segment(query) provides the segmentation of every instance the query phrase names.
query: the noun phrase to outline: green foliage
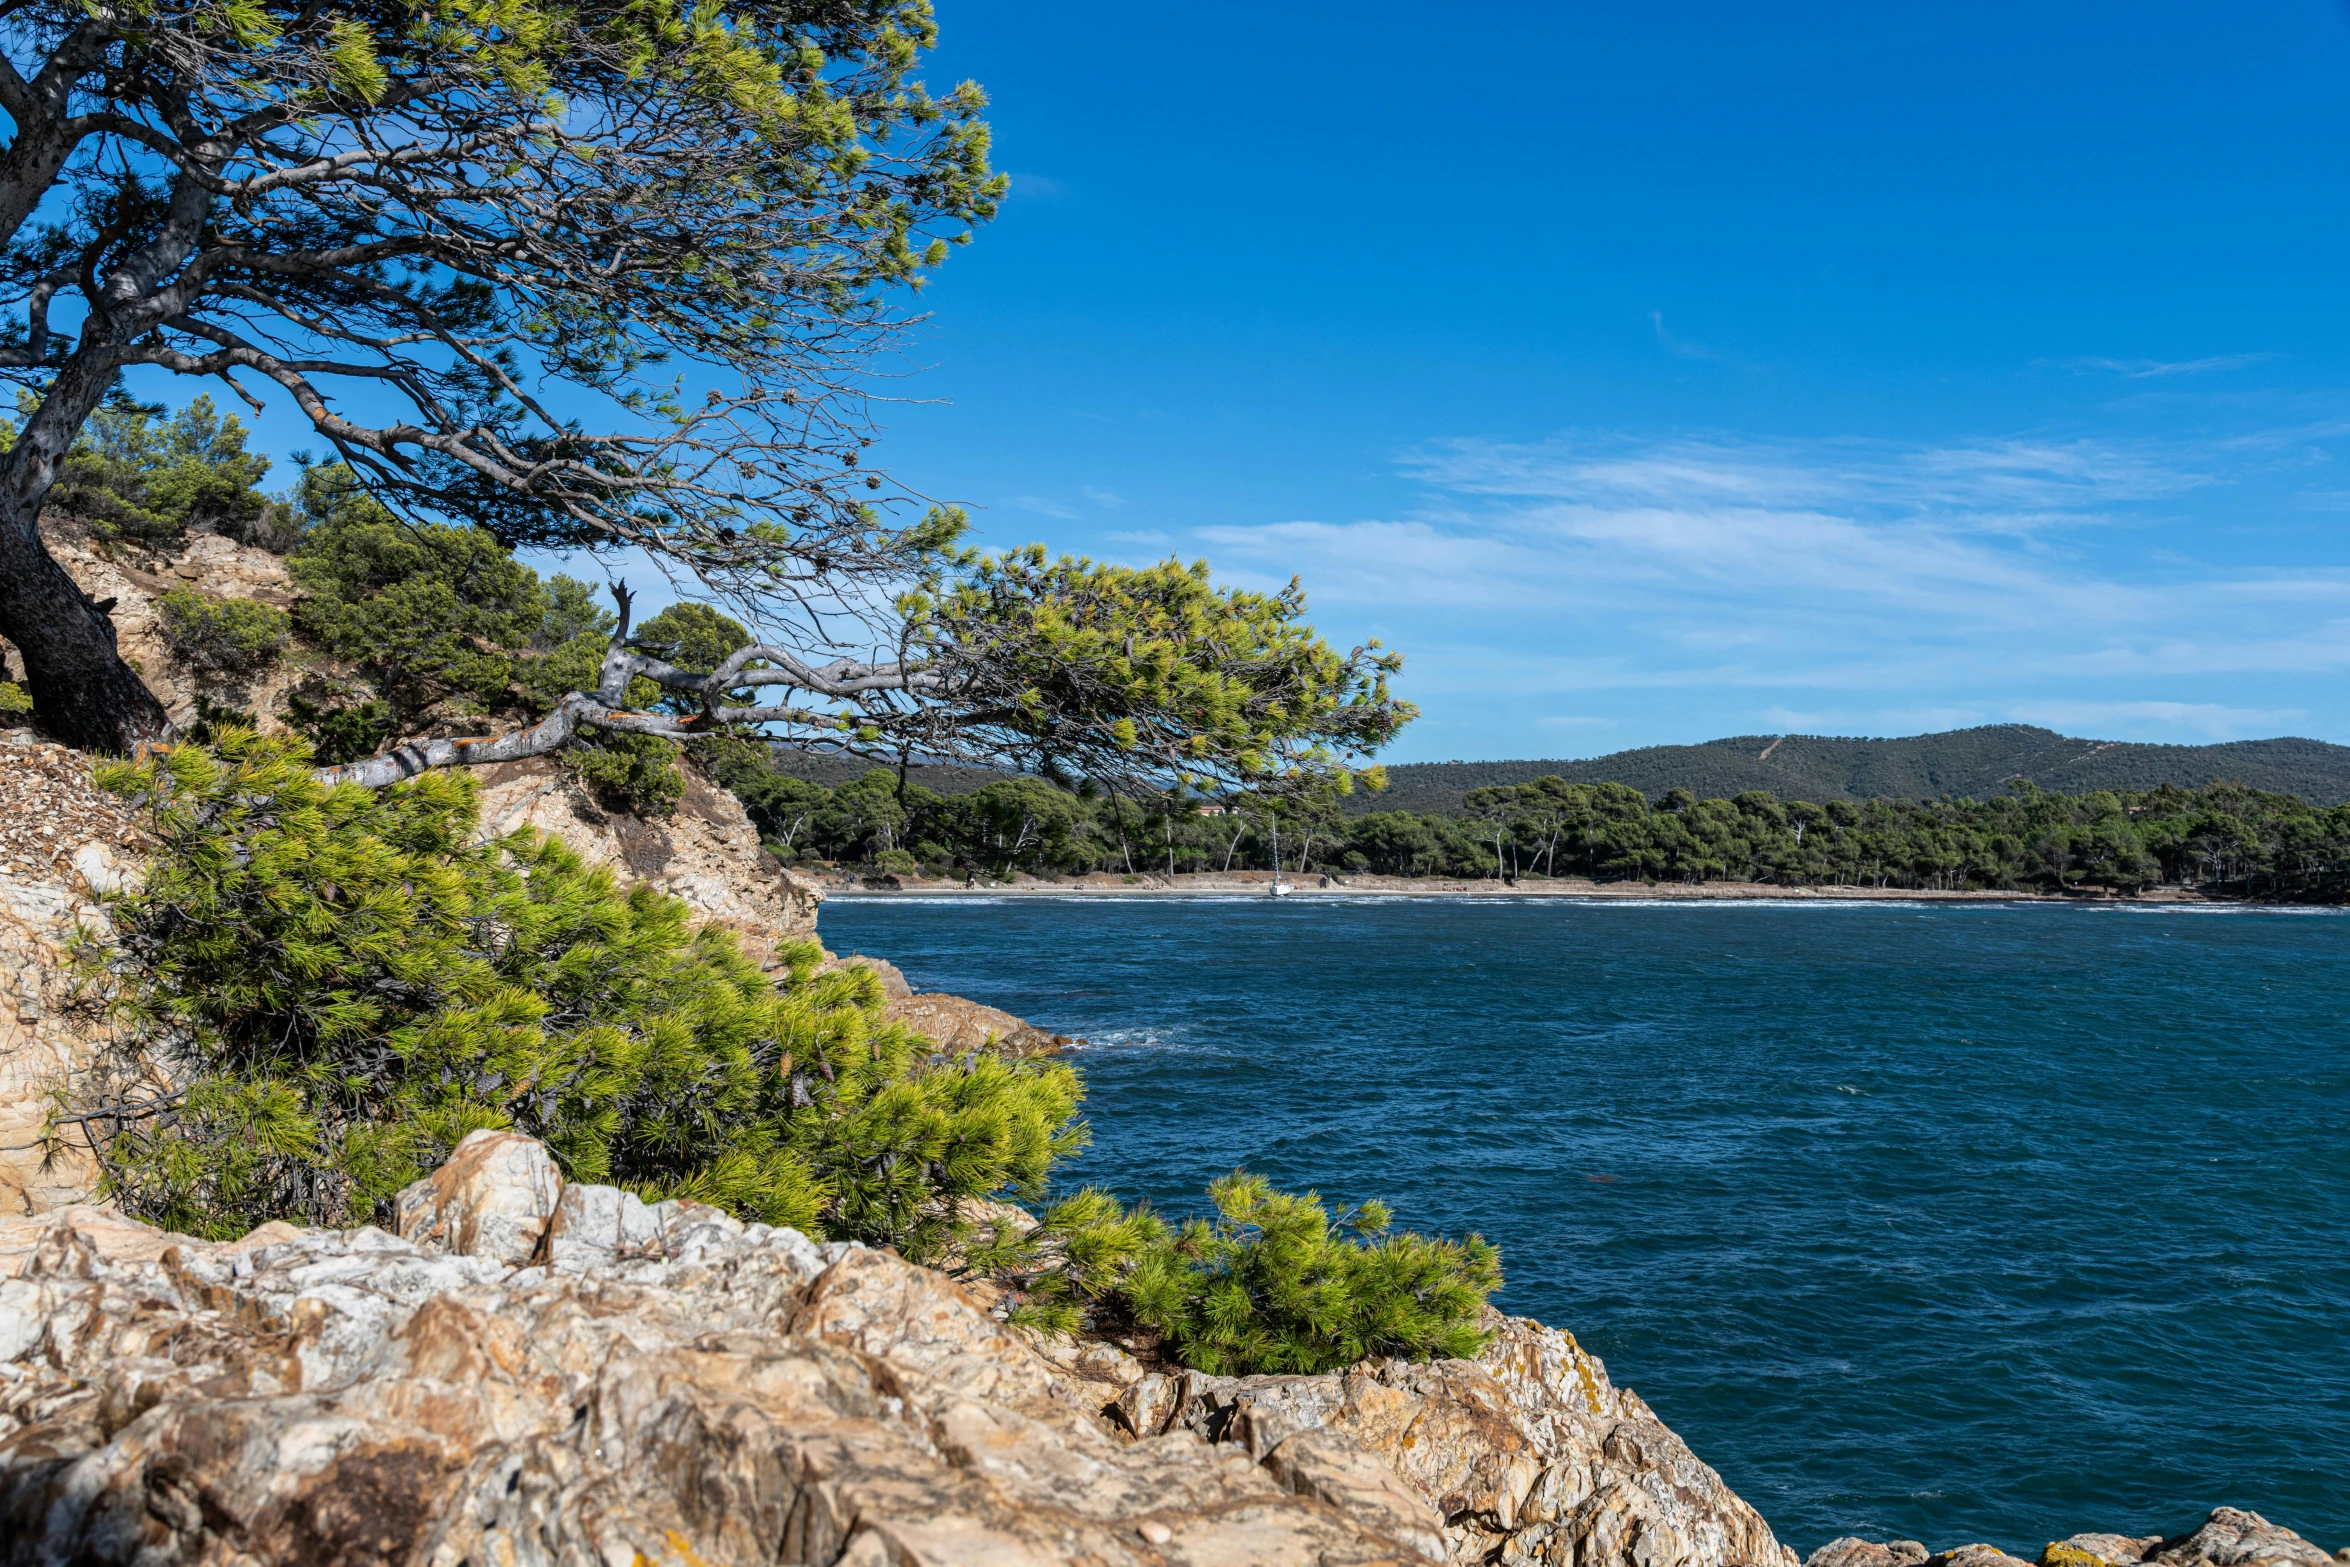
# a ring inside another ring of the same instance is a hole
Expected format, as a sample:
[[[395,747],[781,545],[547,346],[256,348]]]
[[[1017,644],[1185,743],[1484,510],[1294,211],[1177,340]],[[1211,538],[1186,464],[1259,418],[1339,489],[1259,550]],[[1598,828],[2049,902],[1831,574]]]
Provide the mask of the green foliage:
[[[0,678],[0,724],[11,724],[28,720],[34,707],[30,695],[20,685]]]
[[[964,557],[962,576],[936,593],[902,600],[919,636],[954,675],[967,721],[989,732],[992,748],[1032,772],[1121,780],[1172,776],[1259,788],[1331,780],[1344,788],[1354,775],[1348,763],[1387,743],[1416,712],[1388,690],[1401,659],[1373,643],[1342,656],[1304,623],[1305,599],[1297,582],[1272,595],[1214,587],[1205,561],[1130,568],[1047,554],[1032,546],[995,557]]]
[[[743,625],[705,605],[681,601],[636,627],[629,641],[645,651],[691,673],[705,674],[717,667],[729,655],[754,640]]]
[[[682,748],[679,743],[660,737],[615,732],[595,735],[561,753],[563,762],[583,780],[607,809],[645,816],[668,815],[685,792],[686,782],[678,763]]]
[[[1211,1374],[1312,1373],[1335,1369],[1372,1356],[1470,1358],[1484,1345],[1478,1324],[1488,1298],[1501,1284],[1499,1253],[1477,1235],[1457,1243],[1390,1231],[1390,1215],[1375,1201],[1332,1218],[1316,1194],[1280,1194],[1261,1178],[1238,1171],[1208,1187],[1216,1218],[1191,1220],[1173,1232],[1148,1210],[1127,1211],[1100,1190],[1084,1190],[1047,1212],[1037,1241],[1054,1262],[1035,1276],[1019,1320],[1049,1331],[1073,1328],[1086,1306],[1115,1311],[1160,1335],[1181,1363]]]
[[[1757,881],[1787,885],[2004,890],[2107,888],[2127,892],[2160,882],[2203,884],[2261,896],[2337,898],[2350,890],[2350,806],[2317,807],[2297,798],[2226,785],[2061,795],[2022,784],[1996,798],[1812,803],[1753,789],[1727,800],[1668,793],[1654,808],[1635,788],[1552,777],[1470,791],[1463,816],[1388,810],[1344,818],[1298,793],[1228,796],[1211,815],[1182,795],[1077,794],[1042,781],[916,769],[966,792],[948,795],[877,769],[837,790],[777,773],[789,758],[763,766],[744,760],[724,780],[748,798],[792,790],[795,852],[811,858],[869,864],[890,847],[909,847],[917,858],[993,875],[1013,871],[1195,872],[1268,867],[1276,819],[1285,869],[1405,876]]]
[[[141,801],[158,845],[143,887],[112,904],[119,947],[105,958],[132,1050],[111,1076],[120,1130],[103,1148],[108,1193],[129,1212],[199,1235],[234,1236],[269,1218],[341,1224],[383,1219],[388,1201],[476,1127],[513,1127],[544,1139],[570,1177],[715,1203],[740,1215],[937,1255],[961,1234],[960,1198],[1040,1190],[1053,1163],[1083,1144],[1077,1077],[1061,1064],[935,1057],[927,1041],[884,1019],[878,979],[863,970],[818,974],[813,943],[787,952],[789,978],[771,983],[722,930],[690,930],[684,905],[640,885],[625,893],[557,841],[521,835],[476,844],[471,780],[438,773],[383,792],[320,785],[299,741],[229,731],[214,752],[191,746],[139,764],[108,764],[100,781]]]
[[[361,759],[381,753],[401,725],[390,703],[349,682],[313,675],[289,689],[281,716],[289,727],[308,738],[320,763],[332,765]]]
[[[296,621],[305,636],[328,653],[359,665],[403,723],[455,695],[482,709],[503,700],[515,675],[516,653],[529,648],[546,623],[548,604],[536,575],[481,528],[401,522],[365,493],[347,468],[336,465],[305,468],[296,495],[307,525],[287,567],[306,594],[296,608]]]
[[[230,675],[250,675],[273,664],[289,643],[292,619],[284,610],[252,600],[239,598],[209,599],[185,587],[175,587],[164,594],[158,604],[167,641],[177,656],[196,669]]]
[[[85,519],[99,538],[155,545],[175,543],[193,526],[237,539],[272,542],[268,503],[256,487],[269,469],[268,460],[244,450],[249,431],[235,416],[220,417],[208,396],[199,396],[169,419],[163,406],[142,404],[119,391],[111,393],[85,424],[48,499],[49,507]]]
[[[313,677],[290,691],[283,716],[331,764],[377,754],[393,741],[466,720],[536,721],[573,690],[594,689],[615,621],[591,585],[562,575],[543,581],[484,529],[403,522],[366,494],[345,466],[306,467],[295,495],[304,534],[288,568],[305,591],[294,620],[307,641],[350,664],[356,678]],[[609,807],[644,814],[664,814],[684,792],[675,743],[655,737],[589,733],[564,755]]]

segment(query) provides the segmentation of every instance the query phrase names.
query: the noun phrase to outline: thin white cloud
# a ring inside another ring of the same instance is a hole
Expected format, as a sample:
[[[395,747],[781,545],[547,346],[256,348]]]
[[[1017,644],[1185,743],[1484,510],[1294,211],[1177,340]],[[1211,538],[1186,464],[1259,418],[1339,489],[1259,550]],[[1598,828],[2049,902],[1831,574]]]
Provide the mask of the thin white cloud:
[[[1572,692],[1579,715],[1613,719],[1635,735],[1663,692],[1838,692],[1851,706],[1736,704],[1739,725],[1882,734],[2009,720],[2193,739],[2253,732],[2304,712],[2258,690],[2277,680],[2350,671],[2350,568],[2296,569],[2280,561],[2221,568],[2173,546],[2197,536],[2177,519],[2231,507],[2232,488],[2328,460],[2323,436],[2258,432],[2162,448],[2139,442],[2025,436],[1929,444],[1571,437],[1529,444],[1455,439],[1408,453],[1404,470],[1425,486],[1424,504],[1400,518],[1212,526],[1197,533],[1227,578],[1269,588],[1302,573],[1320,624],[1385,637],[1408,652],[1407,693],[1432,712],[1451,702],[1525,709]],[[1619,692],[1621,713],[1597,698]]]
[[[1047,498],[1030,495],[1018,495],[1005,498],[1002,504],[1012,509],[1023,510],[1063,521],[1078,521],[1081,515],[1076,509]]]
[[[2101,371],[2135,379],[2155,379],[2233,370],[2277,358],[2273,352],[2253,352],[2208,357],[2182,361],[2165,361],[2141,359],[2126,360],[2100,357],[2079,358],[2068,362],[2073,369]]]
[[[1066,182],[1042,173],[1009,173],[1009,193],[1016,198],[1058,199],[1068,194],[1069,188]]]
[[[1677,337],[1666,330],[1662,310],[1653,310],[1648,314],[1658,343],[1667,351],[1679,357],[1712,361],[1722,359],[1721,355],[1702,346]]]

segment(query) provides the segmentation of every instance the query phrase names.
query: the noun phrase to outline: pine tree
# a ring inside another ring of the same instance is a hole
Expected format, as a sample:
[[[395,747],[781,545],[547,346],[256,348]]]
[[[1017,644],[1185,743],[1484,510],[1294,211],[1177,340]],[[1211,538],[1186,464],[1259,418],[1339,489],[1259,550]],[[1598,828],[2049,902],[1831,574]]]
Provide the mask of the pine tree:
[[[110,1099],[80,1112],[100,1131],[108,1193],[130,1212],[191,1233],[230,1237],[272,1217],[326,1225],[383,1221],[392,1198],[478,1127],[511,1127],[544,1139],[570,1179],[619,1184],[648,1200],[691,1196],[751,1218],[938,1255],[958,1239],[961,1198],[1041,1192],[1052,1165],[1084,1144],[1076,1074],[1059,1063],[940,1057],[926,1039],[884,1019],[878,980],[863,970],[821,972],[814,942],[786,949],[784,976],[771,980],[723,930],[691,928],[685,904],[640,885],[624,891],[557,840],[522,834],[475,843],[475,789],[469,777],[434,774],[383,792],[317,783],[303,742],[229,729],[211,751],[193,747],[102,770],[101,781],[141,802],[158,845],[143,885],[113,905],[117,945],[87,954],[92,973],[108,979],[129,1045],[108,1078]]]

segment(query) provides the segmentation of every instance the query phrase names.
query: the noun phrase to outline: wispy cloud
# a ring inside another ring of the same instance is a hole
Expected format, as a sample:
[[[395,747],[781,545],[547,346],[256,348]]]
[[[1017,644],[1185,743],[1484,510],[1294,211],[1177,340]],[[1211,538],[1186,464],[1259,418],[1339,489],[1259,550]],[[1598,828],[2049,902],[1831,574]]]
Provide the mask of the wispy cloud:
[[[1009,174],[1009,193],[1016,198],[1058,199],[1067,194],[1069,187],[1065,181],[1034,172],[1015,172]]]
[[[1662,310],[1653,310],[1649,313],[1652,326],[1659,344],[1668,352],[1680,357],[1702,360],[1721,360],[1722,355],[1700,345],[1675,336],[1666,329]]]
[[[2106,372],[2132,379],[2156,379],[2234,370],[2265,362],[2279,356],[2271,352],[2251,352],[2178,361],[2092,357],[2075,359],[2067,362],[2074,370]]]
[[[1401,459],[1423,502],[1398,518],[1215,526],[1199,531],[1224,573],[1267,586],[1303,572],[1320,621],[1384,633],[1409,651],[1408,692],[1432,711],[1449,703],[1510,704],[1530,732],[1569,727],[1537,705],[1571,691],[1582,716],[1641,733],[1642,692],[1704,692],[1738,719],[1722,733],[1813,728],[1866,733],[2004,720],[2117,731],[2122,737],[2199,739],[2267,732],[2308,715],[2262,688],[2282,679],[2350,671],[2350,569],[2207,565],[2188,517],[2239,507],[2245,482],[2328,460],[2311,437],[2261,433],[2173,445],[2029,435],[1927,444],[1571,435],[1532,444],[1463,439],[1426,445]],[[1620,692],[1619,714],[1595,697]]]
[[[1064,521],[1076,521],[1082,516],[1078,510],[1064,503],[1033,495],[1017,495],[1004,498],[1003,505],[1013,509],[1026,511]]]

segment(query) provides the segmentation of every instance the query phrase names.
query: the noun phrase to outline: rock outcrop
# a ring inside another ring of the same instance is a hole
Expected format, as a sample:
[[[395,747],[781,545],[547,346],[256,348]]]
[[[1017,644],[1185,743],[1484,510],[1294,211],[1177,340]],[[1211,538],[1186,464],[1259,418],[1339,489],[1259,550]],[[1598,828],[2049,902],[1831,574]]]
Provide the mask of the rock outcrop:
[[[48,517],[43,523],[44,541],[55,559],[95,601],[114,601],[109,616],[116,629],[119,649],[179,725],[195,720],[199,695],[226,709],[250,714],[265,731],[283,727],[276,716],[287,692],[304,671],[281,660],[247,678],[190,670],[174,654],[165,633],[160,604],[165,593],[180,587],[207,599],[246,598],[284,609],[293,605],[297,592],[281,556],[210,533],[193,533],[168,551],[97,544],[78,523]]]
[[[2170,1537],[2083,1533],[2046,1544],[2030,1563],[1993,1545],[1976,1543],[1936,1552],[1913,1540],[1874,1542],[1848,1536],[1828,1543],[1805,1560],[1804,1567],[2035,1567],[2132,1567],[2149,1563],[2159,1567],[2339,1567],[2350,1560],[2350,1549],[2330,1554],[2293,1531],[2273,1524],[2258,1514],[2222,1505],[2212,1510],[2203,1524],[2188,1533]]]
[[[951,1055],[987,1048],[1012,1058],[1052,1054],[1078,1041],[1050,1034],[1003,1010],[952,994],[915,992],[897,966],[861,953],[833,960],[834,964],[871,968],[882,982],[887,1017],[929,1038]]]
[[[455,1563],[1194,1564],[1538,1562],[1590,1567],[1794,1567],[1766,1527],[1567,1334],[1508,1319],[1480,1361],[1361,1365],[1339,1376],[1230,1379],[1155,1375],[1110,1343],[1039,1344],[948,1277],[879,1251],[739,1222],[694,1203],[643,1204],[608,1187],[550,1187],[540,1153],[512,1134],[476,1133],[445,1169],[400,1198],[402,1236],[267,1226],[234,1244],[192,1242],[82,1206],[0,1226],[0,1563]]]
[[[105,1038],[102,1020],[73,1004],[68,948],[78,929],[105,930],[100,897],[135,872],[146,842],[123,801],[94,788],[84,756],[20,730],[0,731],[0,1214],[31,1214],[87,1196],[96,1173],[93,1163],[69,1138],[62,1145],[45,1142],[41,1133],[61,1093],[87,1065]]]
[[[644,881],[689,903],[699,919],[731,928],[744,938],[746,951],[765,953],[784,940],[814,937],[822,889],[793,873],[762,849],[757,830],[733,795],[688,766],[686,793],[668,817],[642,817],[604,810],[574,773],[553,759],[537,758],[479,768],[481,833],[491,836],[529,827],[559,837],[592,864],[608,866],[624,881]]]

